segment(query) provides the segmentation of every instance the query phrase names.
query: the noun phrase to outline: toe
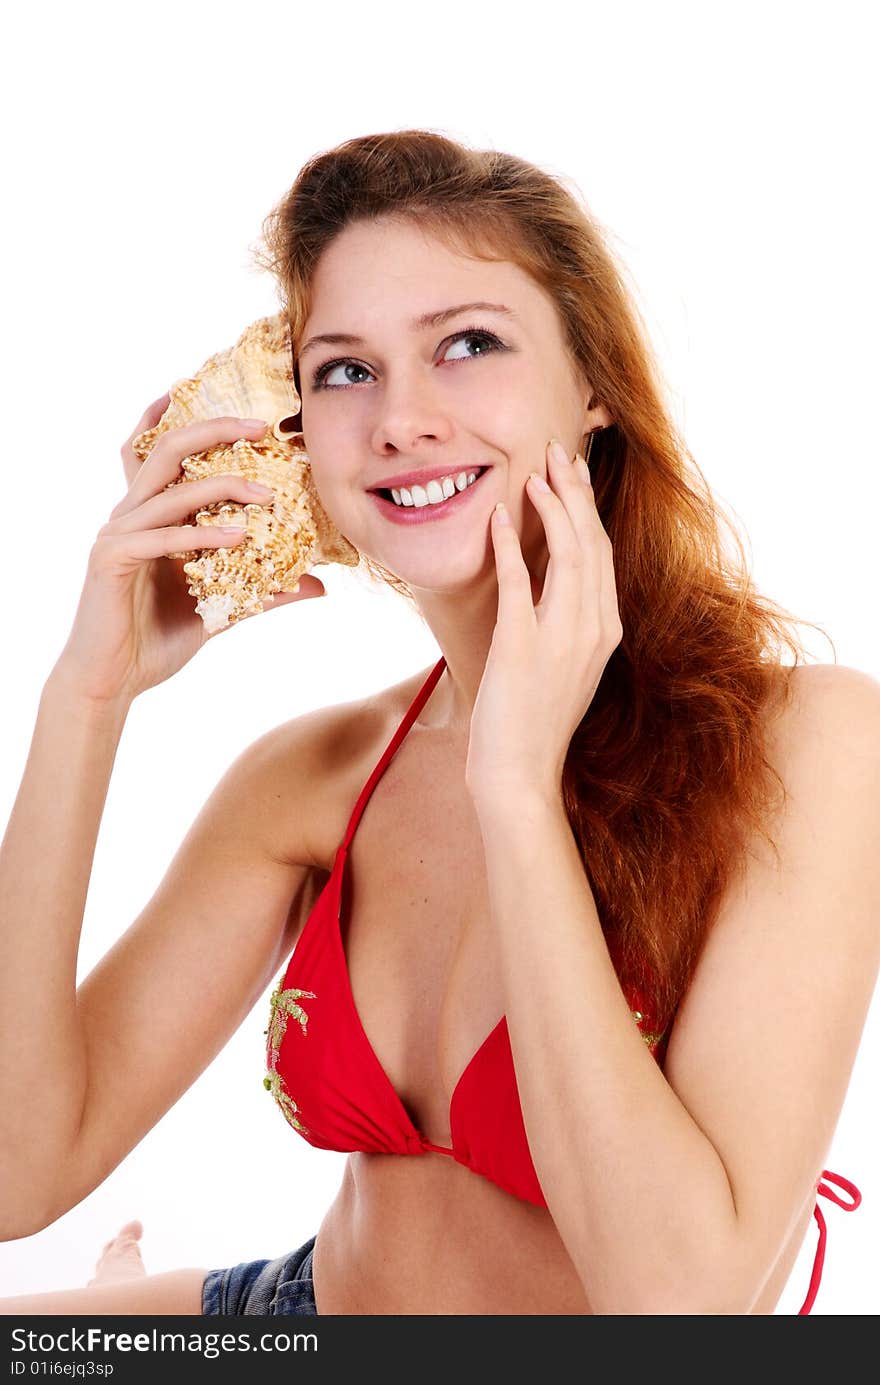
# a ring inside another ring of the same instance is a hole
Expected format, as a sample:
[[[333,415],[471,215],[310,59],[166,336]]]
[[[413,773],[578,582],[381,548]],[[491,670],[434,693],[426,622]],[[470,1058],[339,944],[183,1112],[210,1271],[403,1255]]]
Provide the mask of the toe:
[[[126,1223],[120,1230],[116,1239],[139,1239],[143,1234],[143,1225],[139,1220],[135,1219]]]

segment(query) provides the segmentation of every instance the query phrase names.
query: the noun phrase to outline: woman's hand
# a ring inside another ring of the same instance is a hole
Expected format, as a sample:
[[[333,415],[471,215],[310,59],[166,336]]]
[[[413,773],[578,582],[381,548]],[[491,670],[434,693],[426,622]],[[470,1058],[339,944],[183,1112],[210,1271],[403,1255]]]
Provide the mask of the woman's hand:
[[[169,402],[167,394],[150,405],[121,449],[128,490],[99,532],[91,550],[84,586],[70,635],[53,671],[93,703],[127,702],[178,672],[211,639],[189,593],[182,561],[167,556],[174,551],[213,550],[243,542],[244,530],[235,535],[218,527],[187,523],[200,508],[213,502],[268,503],[237,474],[213,476],[168,487],[180,479],[183,459],[222,442],[231,444],[240,437],[259,438],[267,426],[232,417],[199,420],[163,433],[143,464],[131,446],[136,435],[158,422]],[[323,595],[323,583],[309,573],[302,578],[299,593],[281,592],[264,605],[266,609]]]
[[[556,799],[560,795],[563,769],[571,737],[591,704],[606,664],[623,636],[617,601],[611,542],[599,519],[586,465],[580,457],[573,464],[559,445],[548,447],[550,490],[542,490],[533,473],[525,488],[543,523],[550,553],[540,602],[533,604],[532,583],[514,524],[502,522],[508,511],[496,508],[490,522],[499,590],[497,621],[471,718],[465,782],[476,804],[530,791]]]

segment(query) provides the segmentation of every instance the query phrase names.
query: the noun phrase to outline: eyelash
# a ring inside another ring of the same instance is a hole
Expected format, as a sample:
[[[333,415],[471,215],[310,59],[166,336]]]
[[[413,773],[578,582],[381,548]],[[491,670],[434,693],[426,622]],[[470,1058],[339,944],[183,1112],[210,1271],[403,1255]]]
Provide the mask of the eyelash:
[[[337,366],[350,364],[357,365],[362,364],[351,358],[342,358],[326,362],[316,370],[312,378],[312,387],[316,389],[324,389],[332,391],[357,387],[355,381],[345,385],[324,385],[323,381],[326,375]],[[473,327],[463,329],[446,340],[443,345],[451,345],[462,337],[477,337],[489,342],[493,349],[505,349],[500,340],[490,332]],[[479,359],[480,356],[460,359]]]

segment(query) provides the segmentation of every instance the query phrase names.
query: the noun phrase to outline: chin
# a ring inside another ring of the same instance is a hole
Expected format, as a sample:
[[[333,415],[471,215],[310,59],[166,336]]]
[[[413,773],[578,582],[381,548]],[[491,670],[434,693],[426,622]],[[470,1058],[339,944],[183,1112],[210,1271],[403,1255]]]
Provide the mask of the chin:
[[[421,593],[452,598],[458,597],[470,599],[477,593],[497,592],[497,576],[493,560],[484,565],[453,573],[448,571],[429,573],[425,572],[408,575],[400,574],[416,595]]]
[[[408,563],[400,562],[400,556],[387,553],[367,552],[368,557],[403,581],[414,591],[446,595],[464,594],[486,583],[487,579],[496,580],[494,555],[491,550],[491,540],[487,539],[483,552],[466,553],[458,550],[443,554],[439,551],[429,556],[425,555],[419,560]],[[367,551],[359,547],[362,553]]]

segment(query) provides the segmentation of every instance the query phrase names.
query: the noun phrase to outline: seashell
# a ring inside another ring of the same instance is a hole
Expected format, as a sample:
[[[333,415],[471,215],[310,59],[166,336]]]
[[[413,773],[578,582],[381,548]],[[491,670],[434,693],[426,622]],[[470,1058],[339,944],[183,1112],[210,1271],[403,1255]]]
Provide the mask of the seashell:
[[[182,459],[182,478],[172,481],[166,489],[215,474],[235,474],[273,488],[275,498],[267,503],[216,502],[196,512],[195,523],[205,526],[237,525],[247,529],[246,537],[232,549],[188,550],[167,555],[183,561],[191,594],[209,635],[264,609],[264,603],[278,592],[297,590],[300,576],[311,566],[330,562],[355,567],[361,555],[330,521],[315,490],[308,456],[292,423],[302,404],[293,381],[289,328],[283,313],[253,321],[233,347],[211,356],[191,378],[178,380],[170,389],[170,402],[158,423],[132,439],[133,451],[144,462],[161,434],[196,420],[228,416],[266,419],[269,425],[262,439],[222,443]]]

